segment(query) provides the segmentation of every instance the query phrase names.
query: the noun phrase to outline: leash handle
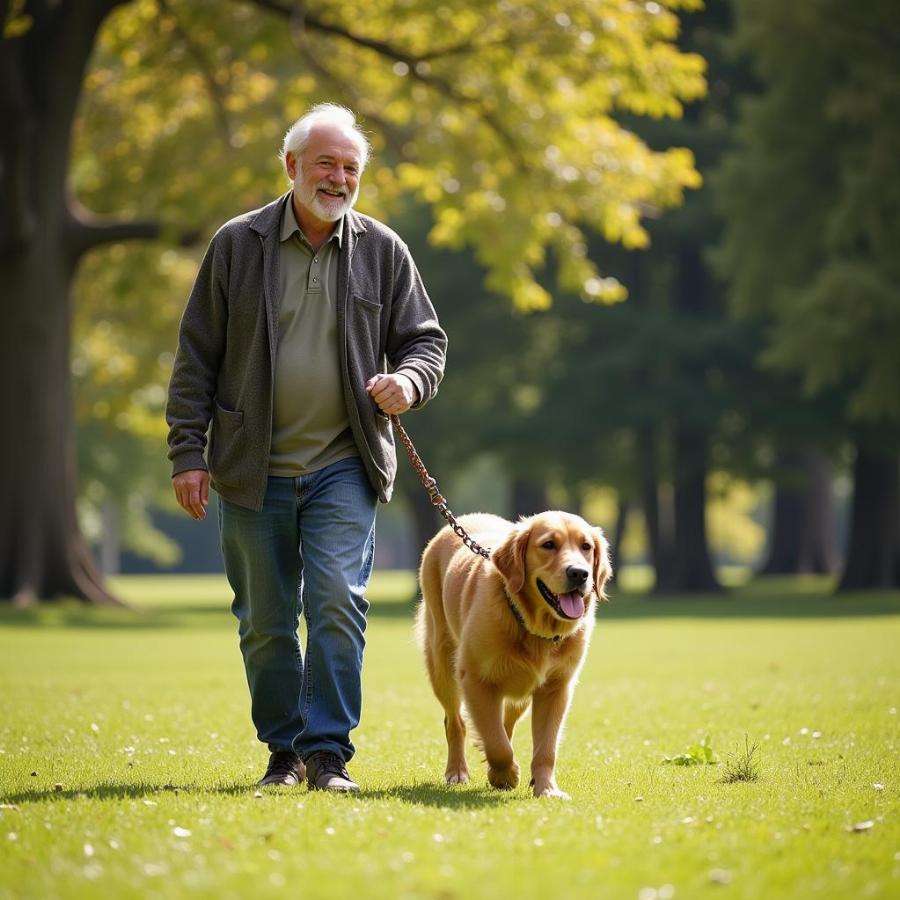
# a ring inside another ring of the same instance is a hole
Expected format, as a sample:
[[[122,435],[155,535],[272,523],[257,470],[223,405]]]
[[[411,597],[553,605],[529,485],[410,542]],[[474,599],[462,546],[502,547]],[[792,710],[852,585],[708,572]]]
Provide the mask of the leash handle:
[[[445,499],[440,492],[435,478],[430,475],[414,446],[405,428],[401,423],[397,415],[390,415],[390,420],[404,446],[411,463],[423,486],[429,495],[431,502],[468,549],[484,558],[489,560],[491,556],[491,551],[481,546],[465,531],[449,508]]]

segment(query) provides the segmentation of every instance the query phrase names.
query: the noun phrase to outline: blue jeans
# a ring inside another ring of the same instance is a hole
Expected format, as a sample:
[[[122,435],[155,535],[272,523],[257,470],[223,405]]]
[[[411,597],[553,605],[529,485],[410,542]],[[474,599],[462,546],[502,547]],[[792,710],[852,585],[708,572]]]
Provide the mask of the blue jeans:
[[[299,477],[269,477],[262,511],[254,512],[221,499],[218,506],[221,546],[228,580],[234,592],[233,611],[239,622],[240,643],[251,697],[251,714],[259,739],[273,750],[293,750],[303,757],[320,750],[332,751],[348,763],[355,750],[348,733],[359,723],[361,708],[361,673],[368,605],[364,595],[373,564],[377,499],[358,456]],[[307,638],[305,658],[297,635],[301,612],[306,620]]]

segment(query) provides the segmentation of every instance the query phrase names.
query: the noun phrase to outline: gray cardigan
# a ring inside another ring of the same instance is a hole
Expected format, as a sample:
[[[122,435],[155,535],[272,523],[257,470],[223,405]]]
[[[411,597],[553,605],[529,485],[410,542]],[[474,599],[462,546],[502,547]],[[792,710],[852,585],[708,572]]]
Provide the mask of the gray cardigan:
[[[272,425],[274,360],[278,341],[279,225],[289,193],[270,204],[227,222],[214,236],[205,254],[183,316],[167,404],[169,457],[174,475],[190,469],[209,469],[212,487],[230,502],[259,511],[265,494]],[[434,396],[443,374],[447,341],[407,246],[394,232],[376,220],[352,211],[344,216],[337,282],[338,350],[349,423],[370,481],[382,502],[390,500],[397,467],[391,424],[365,392],[366,381],[377,372],[394,371],[408,375],[417,387],[420,407]],[[204,458],[209,429],[208,467]]]

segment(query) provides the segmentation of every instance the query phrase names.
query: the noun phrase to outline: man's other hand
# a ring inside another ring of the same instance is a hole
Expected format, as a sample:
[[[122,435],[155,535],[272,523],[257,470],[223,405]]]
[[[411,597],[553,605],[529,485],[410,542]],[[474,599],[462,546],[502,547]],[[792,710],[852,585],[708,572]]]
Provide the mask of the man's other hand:
[[[369,379],[366,385],[366,390],[381,410],[388,415],[399,415],[408,410],[418,399],[417,389],[410,378],[400,373],[393,374],[378,374]]]
[[[204,470],[188,470],[175,475],[172,480],[175,493],[178,502],[185,511],[196,520],[201,520],[205,518],[209,492],[209,473]]]

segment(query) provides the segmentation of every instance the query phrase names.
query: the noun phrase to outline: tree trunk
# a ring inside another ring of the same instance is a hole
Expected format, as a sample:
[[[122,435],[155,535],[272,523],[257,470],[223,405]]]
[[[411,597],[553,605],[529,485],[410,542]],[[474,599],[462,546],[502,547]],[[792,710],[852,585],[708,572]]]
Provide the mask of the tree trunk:
[[[640,469],[641,503],[645,519],[650,559],[655,575],[654,591],[658,593],[667,593],[674,587],[674,574],[673,565],[674,553],[673,536],[670,517],[662,514],[659,497],[659,468],[657,458],[657,433],[654,425],[643,425],[637,431],[638,457]]]
[[[77,2],[36,2],[27,6],[33,24],[21,38],[0,38],[0,120],[4,125],[0,144],[0,312],[0,399],[9,431],[0,445],[0,597],[21,606],[64,595],[98,603],[118,603],[106,590],[79,527],[76,514],[74,434],[70,371],[71,329],[70,288],[78,258],[93,243],[68,211],[66,187],[71,129],[85,68],[100,23],[115,4],[110,0]]]
[[[674,578],[670,589],[676,592],[714,592],[721,589],[714,572],[708,549],[706,526],[707,493],[706,488],[708,445],[707,435],[704,428],[677,423],[674,429],[674,485],[675,539]]]
[[[708,429],[704,419],[697,418],[697,411],[687,408],[678,413],[672,430],[674,518],[674,557],[672,561],[673,579],[665,588],[674,592],[713,592],[721,590],[710,559],[706,531],[706,481],[708,469]],[[677,249],[677,266],[672,305],[688,328],[692,320],[709,315],[711,306],[711,280],[698,245],[683,244]],[[684,376],[690,376],[699,384],[703,383],[702,363],[686,361]]]
[[[888,453],[859,442],[857,446],[857,453],[854,471],[854,491],[851,513],[849,546],[845,571],[839,585],[838,591],[869,589],[891,589],[900,587],[900,472],[897,453]]]
[[[121,526],[119,506],[111,497],[106,497],[101,506],[102,522],[102,531],[99,550],[101,571],[105,575],[112,575],[120,573],[121,563]]]
[[[512,517],[514,521],[521,516],[528,516],[547,510],[549,505],[545,484],[519,476],[514,476],[510,491],[511,495]]]
[[[613,533],[610,537],[610,552],[612,559],[614,571],[618,571],[618,567],[622,565],[623,554],[622,547],[627,526],[631,504],[628,498],[619,495],[617,505],[617,515]]]
[[[5,415],[11,426],[9,437],[0,444],[0,596],[22,606],[63,595],[101,603],[115,602],[105,589],[78,524],[75,510],[76,482],[70,367],[70,312],[67,300],[69,275],[54,234],[53,220],[45,213],[41,216],[42,226],[24,257],[0,258],[0,283],[4,284],[3,327],[0,331],[0,380]]]
[[[404,476],[398,479],[398,486],[402,492],[408,504],[411,514],[414,539],[414,556],[417,563],[425,546],[444,523],[423,487],[416,478]]]
[[[759,574],[768,575],[795,574],[834,574],[840,567],[840,556],[837,544],[836,525],[831,493],[831,466],[825,454],[816,448],[780,451],[778,458],[779,481],[776,486],[768,560]]]

